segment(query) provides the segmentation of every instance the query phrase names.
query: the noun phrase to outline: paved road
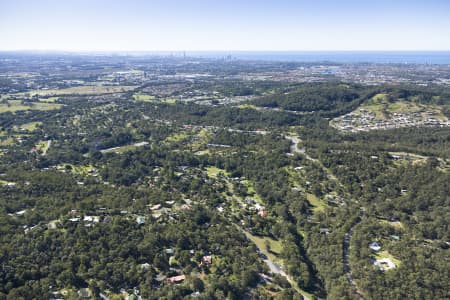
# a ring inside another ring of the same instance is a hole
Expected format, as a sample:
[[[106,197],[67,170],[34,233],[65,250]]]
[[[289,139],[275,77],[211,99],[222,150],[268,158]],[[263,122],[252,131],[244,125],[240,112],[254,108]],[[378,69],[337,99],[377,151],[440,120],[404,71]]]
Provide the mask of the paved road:
[[[349,283],[354,286],[354,293],[356,297],[356,299],[363,299],[363,298],[362,294],[352,276],[352,275],[349,258],[350,258],[349,248],[350,246],[350,241],[352,237],[353,233],[352,229],[351,229],[345,234],[343,242],[343,252],[344,272],[346,277]],[[353,226],[357,224],[360,221],[358,221],[353,224]]]
[[[358,287],[352,276],[350,264],[349,259],[349,251],[350,241],[353,233],[351,228],[345,235],[343,242],[343,254],[344,272],[347,279],[349,283],[351,283],[354,288],[354,292],[357,299],[363,299],[362,294],[358,288]],[[285,136],[286,139],[291,140],[292,144],[290,149],[291,153],[298,153],[303,155],[307,159],[314,162],[318,163],[326,172],[329,179],[339,183],[339,181],[335,175],[318,160],[311,157],[306,153],[305,148],[298,148],[298,144],[302,141],[296,136]],[[352,227],[358,223],[360,221],[356,221]]]
[[[313,158],[306,153],[306,149],[304,148],[298,148],[298,144],[302,141],[296,136],[288,136],[288,135],[284,137],[289,140],[293,143],[290,149],[291,153],[297,153],[301,154],[307,159],[314,162],[319,164],[323,170],[325,170],[326,173],[328,178],[336,182],[339,182],[336,176],[317,159]]]

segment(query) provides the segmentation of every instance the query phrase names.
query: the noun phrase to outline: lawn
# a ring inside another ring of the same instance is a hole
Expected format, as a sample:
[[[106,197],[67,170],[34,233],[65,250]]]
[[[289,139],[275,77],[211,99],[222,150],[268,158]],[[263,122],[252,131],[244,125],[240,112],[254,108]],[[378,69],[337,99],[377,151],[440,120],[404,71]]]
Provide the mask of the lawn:
[[[384,250],[376,253],[374,258],[378,260],[385,259],[387,258],[391,260],[398,268],[401,263],[401,261],[393,257],[388,251]]]
[[[15,144],[15,139],[13,137],[9,137],[4,140],[0,140],[0,146],[10,146]]]
[[[155,97],[151,95],[146,94],[141,92],[137,92],[133,94],[133,98],[136,102],[137,101],[151,102],[155,100]]]
[[[381,220],[380,221],[382,224],[386,224],[398,229],[404,229],[404,224],[399,221],[391,221],[385,220]]]
[[[239,107],[237,108],[246,109],[254,109],[258,108],[254,105],[250,104],[242,104],[237,106]]]
[[[256,200],[261,204],[263,203],[261,196],[258,194],[257,194],[253,184],[250,180],[242,180],[242,184],[247,187],[247,194],[252,197]]]
[[[230,175],[226,170],[222,169],[212,166],[208,167],[206,169],[208,176],[208,177],[215,178],[221,173],[226,176],[228,177]]]
[[[71,170],[69,171],[75,174],[85,175],[85,176],[89,174],[89,170],[90,170],[95,168],[91,165],[83,166],[79,165],[75,165],[66,163],[67,164],[62,164],[57,166],[57,169],[62,170]]]
[[[47,140],[49,141],[40,141],[35,147],[42,152],[42,155],[45,155],[48,151],[51,145],[51,140]]]
[[[33,102],[32,105],[25,105],[21,103],[21,100],[8,100],[9,104],[1,103],[0,106],[0,113],[9,112],[13,112],[27,110],[54,110],[59,109],[63,106],[61,104],[49,103],[37,102]]]
[[[254,235],[248,232],[245,232],[246,236],[254,243],[255,243],[262,252],[271,260],[275,262],[282,263],[282,260],[277,256],[281,253],[282,249],[282,245],[281,242],[273,239],[269,237],[263,237]],[[267,240],[270,244],[270,248],[271,252],[267,251],[266,242]]]
[[[38,100],[42,102],[52,103],[57,102],[55,101],[59,100],[60,97],[54,96],[55,97],[41,98]]]
[[[31,96],[37,95],[42,96],[52,96],[61,95],[78,94],[82,95],[97,94],[104,94],[124,92],[132,90],[138,86],[104,86],[86,85],[84,86],[80,86],[61,89],[36,90],[25,93],[12,94],[15,96],[21,96],[23,97],[28,95]]]
[[[37,129],[38,126],[42,125],[42,122],[30,122],[18,126],[14,126],[17,127],[14,129],[18,130],[17,129],[29,131],[31,132]]]
[[[247,238],[257,245],[260,250],[272,261],[281,265],[283,265],[282,260],[278,256],[282,249],[282,243],[268,237],[261,237],[253,235],[245,231]],[[296,290],[300,293],[304,295],[309,299],[313,299],[313,295],[299,288],[298,284],[294,281],[291,281],[291,283]],[[267,251],[266,246],[266,241],[270,242],[271,252]]]
[[[306,197],[308,201],[313,207],[313,211],[316,212],[320,212],[324,210],[328,205],[322,200],[321,200],[316,196],[313,194],[308,193],[307,192]]]
[[[165,98],[163,99],[162,99],[159,101],[165,103],[170,104],[175,104],[177,100],[173,98]]]
[[[184,132],[179,132],[181,133],[175,133],[169,136],[164,140],[167,142],[172,143],[176,142],[180,142],[188,138],[189,136],[188,134]]]

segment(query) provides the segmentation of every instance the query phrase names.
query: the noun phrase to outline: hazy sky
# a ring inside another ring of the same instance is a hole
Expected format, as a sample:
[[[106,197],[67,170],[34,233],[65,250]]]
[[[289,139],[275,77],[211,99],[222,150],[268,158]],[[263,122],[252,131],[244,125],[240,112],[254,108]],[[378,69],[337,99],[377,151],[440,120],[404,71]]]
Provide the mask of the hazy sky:
[[[450,50],[450,0],[254,0],[52,0],[0,0],[0,50],[23,50],[124,51],[199,50]]]

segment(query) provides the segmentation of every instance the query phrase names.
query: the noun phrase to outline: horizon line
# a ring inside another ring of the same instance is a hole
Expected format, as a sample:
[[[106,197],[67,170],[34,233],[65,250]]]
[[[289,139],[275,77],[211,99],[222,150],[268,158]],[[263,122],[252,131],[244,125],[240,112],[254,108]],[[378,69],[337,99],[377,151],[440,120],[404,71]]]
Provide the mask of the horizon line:
[[[268,49],[256,50],[235,49],[229,50],[209,50],[205,49],[191,50],[145,50],[76,50],[50,49],[0,49],[0,52],[25,52],[58,53],[168,53],[175,52],[179,53],[200,52],[207,52],[211,53],[218,52],[218,53],[225,52],[251,52],[255,53],[282,52],[288,53],[289,52],[301,52],[305,53],[322,52],[450,52],[450,49],[440,50],[442,49],[405,49],[383,50],[354,49],[345,50],[341,49],[323,50],[324,49],[310,50],[293,50],[289,49],[283,50],[272,50]]]

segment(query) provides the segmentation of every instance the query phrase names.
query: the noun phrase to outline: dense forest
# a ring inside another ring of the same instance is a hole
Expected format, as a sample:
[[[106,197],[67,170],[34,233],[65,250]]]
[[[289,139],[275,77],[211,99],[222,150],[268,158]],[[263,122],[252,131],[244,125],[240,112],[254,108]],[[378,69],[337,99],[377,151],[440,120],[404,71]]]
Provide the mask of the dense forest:
[[[435,116],[443,120],[449,115],[450,93],[441,87],[393,86],[367,86],[333,81],[317,83],[286,83],[270,81],[208,80],[172,79],[167,83],[137,83],[137,78],[120,78],[118,82],[130,80],[120,92],[69,93],[52,100],[59,105],[49,109],[38,109],[41,102],[48,104],[52,96],[33,96],[22,86],[6,79],[0,82],[1,88],[23,89],[28,94],[6,93],[0,116],[0,299],[236,299],[448,299],[450,295],[450,237],[449,233],[450,205],[450,128],[445,126],[419,126],[370,131],[344,132],[330,125],[332,119],[356,111],[380,95],[385,95],[387,103],[406,103],[415,109],[431,107]],[[226,97],[244,97],[241,102],[224,104],[208,93],[208,104],[179,100],[187,93],[199,93],[201,89]],[[237,64],[220,66],[208,65],[209,73],[231,76],[255,70]],[[77,80],[99,80],[91,74],[83,76],[77,73]],[[186,65],[188,71],[197,70],[197,65]],[[171,71],[176,74],[180,68],[176,63]],[[259,71],[267,71],[271,66],[260,66]]]

